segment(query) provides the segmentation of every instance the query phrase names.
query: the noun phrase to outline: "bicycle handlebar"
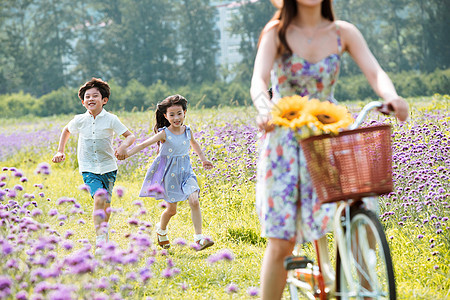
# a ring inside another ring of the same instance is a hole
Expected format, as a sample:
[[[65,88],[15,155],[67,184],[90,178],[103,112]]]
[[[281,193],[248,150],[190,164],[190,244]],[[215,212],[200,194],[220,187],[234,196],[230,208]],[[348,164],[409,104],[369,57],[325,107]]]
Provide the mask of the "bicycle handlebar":
[[[392,111],[393,113],[393,108],[389,105],[383,103],[379,101],[372,101],[365,105],[357,117],[355,121],[352,125],[349,126],[349,129],[352,130],[358,128],[366,118],[368,113],[373,109],[377,108],[379,112],[384,113],[382,114],[389,115]]]

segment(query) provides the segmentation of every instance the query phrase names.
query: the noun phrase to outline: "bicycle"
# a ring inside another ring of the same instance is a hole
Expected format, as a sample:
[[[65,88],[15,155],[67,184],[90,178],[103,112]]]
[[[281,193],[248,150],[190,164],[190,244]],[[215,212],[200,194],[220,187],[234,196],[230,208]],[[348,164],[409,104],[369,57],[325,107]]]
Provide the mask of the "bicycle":
[[[390,111],[381,102],[375,101],[366,105],[350,128],[336,136],[324,135],[310,137],[300,141],[315,190],[321,203],[338,202],[334,220],[333,229],[336,248],[336,267],[333,271],[328,253],[328,243],[326,237],[314,241],[317,263],[305,256],[299,254],[297,245],[294,255],[285,259],[285,267],[288,271],[287,282],[291,299],[298,299],[300,294],[309,299],[328,299],[334,297],[338,299],[396,299],[396,290],[394,272],[389,247],[381,224],[376,214],[363,206],[363,198],[371,196],[378,196],[392,191],[391,134],[389,125],[380,125],[363,128],[358,128],[370,110],[376,108],[387,115]]]

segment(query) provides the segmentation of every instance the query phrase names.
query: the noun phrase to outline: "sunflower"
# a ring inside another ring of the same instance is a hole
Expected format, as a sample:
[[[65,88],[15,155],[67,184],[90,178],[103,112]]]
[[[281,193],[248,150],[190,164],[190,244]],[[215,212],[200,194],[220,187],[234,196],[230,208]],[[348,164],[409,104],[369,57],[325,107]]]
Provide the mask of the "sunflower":
[[[315,119],[313,123],[316,128],[325,133],[330,133],[338,134],[339,129],[345,128],[352,124],[354,120],[348,111],[344,106],[340,105],[336,105],[330,102],[321,102],[316,99],[311,99],[308,104],[307,108],[305,109],[305,113],[312,115]]]
[[[305,117],[304,111],[306,106],[308,102],[308,97],[302,97],[297,95],[293,95],[295,96],[281,98],[273,108],[271,114],[272,112],[272,123],[276,125],[284,126],[293,128],[298,127],[305,125],[304,121]]]

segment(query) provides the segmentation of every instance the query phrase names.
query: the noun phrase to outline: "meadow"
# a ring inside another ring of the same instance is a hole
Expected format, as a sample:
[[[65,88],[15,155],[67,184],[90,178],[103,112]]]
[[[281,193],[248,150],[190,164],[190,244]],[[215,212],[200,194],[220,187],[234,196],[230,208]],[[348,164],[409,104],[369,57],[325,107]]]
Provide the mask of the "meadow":
[[[258,299],[259,272],[266,242],[260,235],[259,222],[254,207],[254,191],[258,141],[253,109],[240,107],[212,109],[193,109],[188,111],[187,120],[206,155],[214,164],[214,169],[205,171],[194,153],[191,158],[201,189],[201,203],[204,233],[215,241],[215,245],[199,253],[192,249],[193,229],[188,203],[180,203],[178,212],[169,225],[169,235],[173,246],[168,250],[162,250],[155,245],[153,226],[159,219],[165,203],[148,198],[139,198],[138,194],[147,168],[156,155],[156,148],[149,148],[127,160],[119,162],[119,172],[112,201],[112,215],[110,223],[110,242],[103,258],[92,255],[95,236],[92,221],[92,199],[81,187],[83,183],[77,168],[76,152],[77,138],[71,137],[66,148],[66,162],[52,165],[51,159],[57,148],[60,131],[72,116],[37,118],[0,119],[0,299]],[[411,106],[411,118],[407,123],[399,124],[393,118],[371,113],[366,125],[379,122],[392,124],[394,192],[380,197],[380,217],[388,238],[393,258],[399,299],[450,299],[450,184],[450,117],[448,96],[435,95],[431,97],[407,99]],[[152,134],[154,112],[117,113],[140,142]],[[364,102],[345,103],[356,113]],[[289,298],[286,288],[284,298]],[[117,137],[114,144],[121,143]]]

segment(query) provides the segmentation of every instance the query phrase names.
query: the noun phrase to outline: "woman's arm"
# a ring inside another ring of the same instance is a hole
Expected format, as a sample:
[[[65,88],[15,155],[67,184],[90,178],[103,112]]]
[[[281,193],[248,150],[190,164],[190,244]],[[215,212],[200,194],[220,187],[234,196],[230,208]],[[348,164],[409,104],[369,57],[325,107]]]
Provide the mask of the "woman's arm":
[[[341,29],[344,48],[352,57],[358,65],[377,95],[384,99],[385,103],[392,107],[395,112],[397,118],[401,121],[405,121],[408,116],[408,105],[405,100],[399,97],[391,80],[381,67],[376,59],[368,47],[364,38],[358,29],[353,25],[347,22],[339,21],[339,25]]]
[[[191,137],[190,144],[192,147],[194,151],[199,157],[201,161],[203,166],[205,169],[209,169],[213,168],[213,164],[209,161],[206,158],[199,144],[195,139],[192,130],[191,131]]]
[[[270,112],[273,105],[270,100],[269,96],[267,92],[270,79],[270,72],[273,66],[277,51],[277,34],[276,25],[278,25],[278,21],[273,21],[266,25],[266,27],[263,32],[256,56],[254,65],[250,92],[253,103],[258,112],[257,122],[260,129],[267,131],[273,130],[273,125],[269,124],[270,118]]]
[[[126,157],[129,157],[133,155],[147,147],[159,141],[164,141],[166,136],[164,130],[160,131],[160,132],[149,138],[143,142],[137,145],[131,149],[127,151]]]

